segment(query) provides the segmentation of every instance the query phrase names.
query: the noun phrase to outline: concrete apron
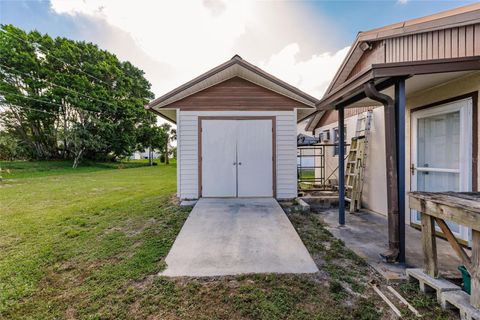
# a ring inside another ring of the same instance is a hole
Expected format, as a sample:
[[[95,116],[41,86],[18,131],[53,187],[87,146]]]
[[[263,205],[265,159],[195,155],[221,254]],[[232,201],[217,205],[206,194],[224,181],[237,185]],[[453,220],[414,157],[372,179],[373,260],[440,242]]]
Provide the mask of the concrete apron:
[[[169,276],[212,276],[233,275],[253,273],[313,273],[319,270],[280,205],[272,198],[241,198],[209,199],[200,199],[193,209],[176,239],[166,259],[167,267],[160,275]]]

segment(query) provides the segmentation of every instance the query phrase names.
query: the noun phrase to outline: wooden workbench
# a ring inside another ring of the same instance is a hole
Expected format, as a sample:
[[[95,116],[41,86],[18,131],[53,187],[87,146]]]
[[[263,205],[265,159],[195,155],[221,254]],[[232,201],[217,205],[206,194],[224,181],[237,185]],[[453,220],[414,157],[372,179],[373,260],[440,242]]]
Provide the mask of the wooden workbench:
[[[438,277],[438,263],[436,246],[435,223],[439,226],[452,247],[467,269],[471,276],[471,293],[470,302],[475,308],[480,308],[480,193],[440,192],[436,193],[430,192],[411,192],[409,195],[410,208],[422,213],[421,223],[422,227],[422,241],[424,256],[424,268],[426,273],[433,277]],[[456,239],[446,223],[445,220],[451,221],[468,227],[472,229],[472,256],[468,256]]]

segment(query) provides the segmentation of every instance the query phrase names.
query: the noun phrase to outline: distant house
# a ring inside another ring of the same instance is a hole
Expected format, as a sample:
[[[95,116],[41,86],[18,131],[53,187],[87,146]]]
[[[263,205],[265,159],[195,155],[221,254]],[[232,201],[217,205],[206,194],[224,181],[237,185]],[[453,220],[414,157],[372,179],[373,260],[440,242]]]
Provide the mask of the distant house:
[[[150,150],[148,149],[147,148],[144,152],[136,151],[128,158],[131,160],[149,159],[150,154]],[[160,156],[160,152],[157,150],[153,150],[152,154],[152,158],[159,158]]]
[[[311,96],[269,74],[239,57],[235,57],[151,102],[147,107],[152,111],[177,124],[177,194],[182,199],[194,199],[202,197],[270,197],[291,199],[297,196],[296,140],[297,136],[297,121],[302,120],[312,112],[318,100]]]

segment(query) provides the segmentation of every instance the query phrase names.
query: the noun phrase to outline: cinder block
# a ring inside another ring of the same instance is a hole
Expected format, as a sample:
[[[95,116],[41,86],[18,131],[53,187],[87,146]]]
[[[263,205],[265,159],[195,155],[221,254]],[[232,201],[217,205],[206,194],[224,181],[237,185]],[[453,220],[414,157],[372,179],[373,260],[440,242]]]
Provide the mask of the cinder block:
[[[414,280],[419,282],[419,286],[421,291],[425,293],[429,293],[433,292],[436,294],[438,303],[441,303],[441,294],[445,292],[454,291],[458,291],[462,289],[460,287],[444,279],[440,278],[433,278],[427,274],[421,269],[413,268],[415,269],[406,269],[406,274],[410,281]]]
[[[480,310],[473,307],[470,303],[470,296],[463,291],[459,290],[455,291],[442,292],[441,296],[441,302],[442,308],[447,309],[457,309],[460,314],[460,318],[463,320],[480,320]]]
[[[298,204],[300,207],[301,212],[306,213],[310,212],[310,205],[307,203],[301,198],[297,198],[296,200]]]
[[[198,200],[183,200],[180,202],[180,206],[186,207],[195,206],[195,204],[196,204]]]

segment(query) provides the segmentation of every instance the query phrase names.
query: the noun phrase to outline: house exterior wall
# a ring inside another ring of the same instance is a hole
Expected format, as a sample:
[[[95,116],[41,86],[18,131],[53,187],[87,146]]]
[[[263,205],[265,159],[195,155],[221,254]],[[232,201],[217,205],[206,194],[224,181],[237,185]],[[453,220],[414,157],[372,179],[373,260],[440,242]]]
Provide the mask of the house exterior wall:
[[[182,199],[197,199],[199,195],[198,148],[198,116],[205,116],[232,117],[247,116],[274,116],[276,121],[276,133],[275,137],[276,149],[276,197],[279,199],[291,199],[297,197],[296,162],[296,110],[288,111],[191,111],[177,110],[177,134],[178,138],[177,153],[178,196]]]
[[[387,215],[387,203],[385,144],[384,109],[383,107],[373,109],[373,123],[370,133],[368,154],[362,198],[362,206],[378,213]],[[437,102],[475,92],[478,100],[480,88],[480,73],[477,72],[454,80],[441,85],[418,92],[407,97],[406,104],[406,126],[405,130],[406,156],[405,167],[406,177],[406,192],[411,191],[411,177],[410,173],[411,155],[411,111]],[[338,166],[338,157],[333,156],[333,147],[327,147],[326,154],[326,177]],[[347,142],[349,144],[355,133],[356,120],[359,115],[355,115],[345,119]],[[480,149],[477,147],[476,157],[473,157],[473,169],[477,172],[476,176],[477,186],[480,186],[480,173],[477,160],[480,156]],[[315,130],[317,136],[321,131],[337,127],[337,122],[334,122],[320,127]],[[477,112],[477,127],[480,127],[480,112]],[[480,138],[480,134],[477,129],[477,145]],[[410,222],[410,215],[406,214],[407,222]],[[406,197],[406,208],[408,208],[408,197]],[[336,173],[331,177],[338,180]]]
[[[333,123],[337,123],[338,119],[338,111],[336,110],[329,110],[325,112],[325,114],[320,120],[314,129],[319,128]],[[360,107],[358,108],[351,108],[345,109],[344,114],[345,119],[349,118],[356,115],[364,113],[364,112],[372,109],[374,107]]]
[[[406,192],[410,191],[411,181],[410,169],[411,157],[411,138],[410,134],[411,130],[411,125],[410,121],[411,117],[411,110],[437,102],[471,93],[475,93],[478,102],[480,87],[480,73],[477,72],[436,87],[428,89],[408,97],[406,103],[407,107],[406,118],[406,172]],[[478,145],[479,138],[480,138],[478,130],[477,129],[476,138],[477,150],[475,155],[472,156],[473,166],[472,170],[476,171],[476,183],[477,189],[472,191],[478,191],[478,186],[480,185],[478,159],[480,155]],[[477,105],[477,119],[475,119],[478,128],[480,126],[480,119]],[[408,208],[408,199],[406,199],[407,203]]]
[[[376,212],[382,213],[386,213],[387,209],[386,192],[385,184],[386,180],[386,172],[384,116],[383,107],[373,108],[373,115],[369,139],[367,162],[365,173],[365,180],[362,198],[362,206]],[[325,176],[327,177],[331,175],[331,179],[338,181],[338,156],[334,156],[334,146],[327,146],[325,150]],[[351,111],[352,115],[345,119],[346,133],[346,143],[350,144],[352,139],[355,135],[356,125],[358,117],[362,116],[365,111],[364,108],[358,108],[357,112]],[[330,122],[330,123],[315,130],[316,135],[325,130],[330,130],[331,141],[328,142],[333,144],[333,129],[338,126],[338,122]],[[319,165],[319,160],[317,156],[316,165]],[[315,174],[319,177],[319,168]],[[350,148],[347,147],[347,154]]]

